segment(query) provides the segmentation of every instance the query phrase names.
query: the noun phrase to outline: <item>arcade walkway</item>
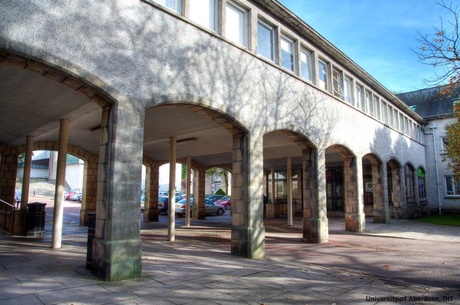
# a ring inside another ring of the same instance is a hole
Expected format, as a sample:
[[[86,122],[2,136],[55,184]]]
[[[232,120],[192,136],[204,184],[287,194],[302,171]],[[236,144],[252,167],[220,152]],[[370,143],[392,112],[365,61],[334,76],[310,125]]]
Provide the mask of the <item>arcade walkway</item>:
[[[196,222],[189,228],[180,227],[180,219],[177,223],[177,238],[175,242],[167,242],[165,237],[167,229],[165,223],[143,224],[141,231],[143,243],[143,278],[118,282],[105,282],[96,278],[85,268],[86,252],[86,228],[70,223],[64,223],[63,249],[55,250],[50,248],[50,235],[41,240],[0,238],[0,303],[4,305],[17,304],[258,304],[350,304],[394,304],[396,298],[405,298],[405,302],[400,302],[396,304],[460,304],[460,279],[458,249],[460,245],[460,227],[442,227],[409,220],[393,220],[391,225],[367,223],[368,233],[358,235],[344,232],[342,220],[330,218],[330,240],[327,244],[316,245],[300,243],[302,232],[296,226],[288,227],[279,220],[266,221],[266,260],[249,260],[228,254],[230,230],[215,217],[209,217],[207,221]],[[378,302],[376,298],[389,298],[387,302]]]

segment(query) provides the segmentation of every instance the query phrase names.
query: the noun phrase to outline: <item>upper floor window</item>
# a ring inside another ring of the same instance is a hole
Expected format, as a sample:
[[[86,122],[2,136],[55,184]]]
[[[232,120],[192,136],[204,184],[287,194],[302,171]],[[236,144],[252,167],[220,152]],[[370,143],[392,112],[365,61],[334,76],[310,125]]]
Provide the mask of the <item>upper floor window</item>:
[[[338,97],[340,98],[344,98],[343,79],[343,73],[337,69],[334,68],[332,72],[333,86],[333,94]]]
[[[226,8],[226,21],[225,34],[228,39],[243,46],[248,47],[248,12],[243,8],[231,2],[227,1]]]
[[[371,93],[367,91],[365,93],[365,111],[369,114],[373,113],[372,112],[371,95]]]
[[[291,71],[295,72],[295,63],[294,59],[295,57],[294,46],[294,42],[288,38],[284,36],[282,36],[280,40],[281,54],[281,65],[285,68]]]
[[[182,13],[182,0],[152,0],[180,14]]]
[[[381,116],[380,115],[380,105],[378,97],[374,96],[373,98],[373,102],[374,108],[373,106],[374,112],[374,116],[378,119],[380,120]]]
[[[352,90],[352,80],[347,77],[345,77],[344,80],[344,100],[349,103],[352,104],[353,104]]]
[[[362,100],[363,90],[362,86],[357,85],[355,88],[355,95],[356,103],[356,107],[362,110],[363,110],[363,104]]]
[[[318,85],[321,89],[328,90],[329,82],[328,65],[324,62],[320,60],[318,63],[319,82]]]
[[[275,54],[274,49],[275,43],[275,29],[271,26],[267,24],[260,20],[258,20],[258,45],[257,50],[258,54],[270,60],[275,61]]]
[[[305,49],[301,49],[300,54],[300,69],[301,77],[310,81],[313,81],[313,64],[312,66],[313,60],[313,53]]]
[[[190,5],[189,18],[194,21],[203,26],[214,31],[218,32],[218,27],[219,7],[218,0],[190,0]]]

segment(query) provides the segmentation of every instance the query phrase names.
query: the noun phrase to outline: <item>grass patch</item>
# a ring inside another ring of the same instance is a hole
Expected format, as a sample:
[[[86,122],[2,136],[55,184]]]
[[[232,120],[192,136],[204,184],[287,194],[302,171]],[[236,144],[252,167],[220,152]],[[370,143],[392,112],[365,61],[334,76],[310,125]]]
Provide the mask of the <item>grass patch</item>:
[[[460,226],[460,214],[443,214],[441,215],[432,215],[423,217],[418,220],[420,221],[434,224],[441,225]]]

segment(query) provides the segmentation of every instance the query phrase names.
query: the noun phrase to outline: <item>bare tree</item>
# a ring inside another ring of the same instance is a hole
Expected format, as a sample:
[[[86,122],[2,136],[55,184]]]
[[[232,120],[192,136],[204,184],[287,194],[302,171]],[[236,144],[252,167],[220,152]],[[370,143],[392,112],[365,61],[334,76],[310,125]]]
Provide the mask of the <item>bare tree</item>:
[[[418,57],[421,62],[436,67],[441,67],[443,72],[440,75],[438,74],[432,79],[426,82],[436,85],[442,85],[447,84],[446,89],[440,93],[447,95],[451,93],[453,88],[460,82],[460,47],[459,24],[460,9],[458,5],[452,5],[454,3],[446,4],[444,0],[437,3],[449,12],[449,16],[453,19],[443,20],[440,16],[440,25],[434,28],[434,34],[423,34],[419,32],[417,40],[419,44],[416,51]]]

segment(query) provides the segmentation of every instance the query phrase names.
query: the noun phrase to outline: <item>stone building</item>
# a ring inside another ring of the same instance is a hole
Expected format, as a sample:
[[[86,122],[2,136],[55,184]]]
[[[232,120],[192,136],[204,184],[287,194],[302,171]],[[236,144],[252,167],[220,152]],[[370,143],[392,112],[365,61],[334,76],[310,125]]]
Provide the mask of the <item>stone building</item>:
[[[139,277],[141,273],[141,240],[139,234],[139,201],[141,190],[141,165],[146,165],[144,221],[158,221],[158,167],[170,162],[173,177],[176,162],[187,164],[194,174],[194,193],[193,218],[204,218],[205,171],[214,165],[231,171],[232,228],[230,253],[256,260],[265,256],[264,215],[276,217],[279,209],[285,209],[288,225],[295,214],[303,219],[303,242],[322,243],[328,241],[328,211],[341,213],[348,231],[359,232],[365,230],[365,216],[371,216],[375,222],[388,223],[391,217],[405,218],[420,215],[426,208],[424,183],[418,172],[428,172],[423,131],[426,121],[307,24],[275,0],[175,0],[169,1],[137,0],[65,1],[58,5],[52,0],[3,1],[0,5],[0,198],[8,202],[13,200],[18,153],[26,153],[25,179],[32,150],[57,150],[61,156],[69,153],[86,161],[81,220],[87,224],[88,212],[96,212],[96,227],[92,250],[92,272],[107,281]],[[58,161],[55,213],[59,214],[65,161]],[[60,247],[59,224],[57,220],[53,232],[53,247]],[[27,202],[23,200],[19,213],[25,213]],[[14,229],[20,232],[22,226],[19,222]]]
[[[425,126],[426,164],[426,173],[427,192],[425,200],[429,203],[430,210],[434,213],[440,213],[452,211],[460,212],[460,182],[453,172],[447,168],[447,163],[445,151],[447,143],[445,135],[445,127],[455,122],[454,106],[460,99],[460,87],[455,88],[449,95],[442,95],[441,92],[445,87],[441,86],[396,95],[417,113],[427,122]]]

